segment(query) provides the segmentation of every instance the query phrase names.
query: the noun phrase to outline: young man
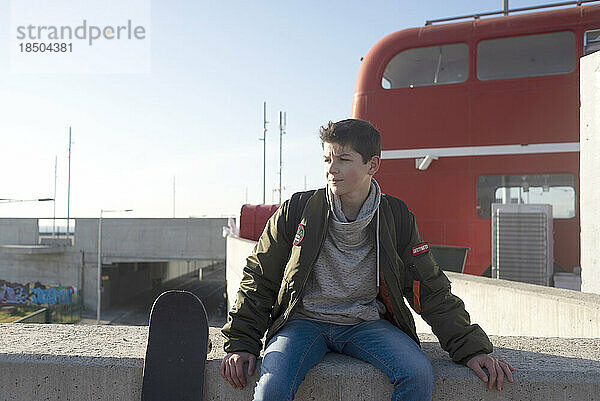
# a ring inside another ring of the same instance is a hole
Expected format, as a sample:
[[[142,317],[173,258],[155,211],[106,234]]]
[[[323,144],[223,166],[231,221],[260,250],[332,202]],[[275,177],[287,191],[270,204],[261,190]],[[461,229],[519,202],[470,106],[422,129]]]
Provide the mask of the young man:
[[[286,201],[269,220],[253,252],[248,258],[237,299],[222,330],[226,340],[224,347],[227,354],[221,363],[221,375],[234,387],[245,387],[243,363],[249,362],[248,375],[252,376],[261,347],[261,338],[267,329],[266,346],[254,400],[292,400],[307,372],[330,350],[364,360],[380,368],[394,386],[393,400],[431,400],[433,386],[433,374],[431,364],[420,348],[411,313],[403,301],[403,295],[412,307],[431,325],[441,344],[455,362],[468,365],[491,389],[495,383],[501,391],[505,374],[512,383],[512,368],[507,362],[491,357],[492,345],[483,330],[477,324],[472,324],[461,300],[450,293],[450,282],[439,268],[420,236],[412,213],[408,212],[409,243],[400,256],[397,251],[399,237],[391,203],[400,201],[382,195],[374,176],[380,165],[380,133],[366,121],[348,119],[322,127],[320,133],[324,155],[326,188],[313,192],[302,211],[290,210],[290,200]],[[287,229],[290,223],[297,227],[294,236]],[[301,214],[299,224],[290,221]],[[483,372],[482,367],[487,367],[489,377]]]

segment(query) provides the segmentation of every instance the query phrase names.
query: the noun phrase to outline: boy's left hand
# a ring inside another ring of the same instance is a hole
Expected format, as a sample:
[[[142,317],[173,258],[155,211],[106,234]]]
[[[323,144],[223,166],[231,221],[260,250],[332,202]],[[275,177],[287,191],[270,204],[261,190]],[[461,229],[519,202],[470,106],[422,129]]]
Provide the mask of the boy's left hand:
[[[509,363],[503,360],[499,360],[489,355],[481,354],[472,358],[467,362],[467,366],[473,370],[478,375],[480,379],[488,384],[488,389],[492,389],[495,382],[497,383],[497,389],[501,390],[504,383],[504,374],[506,374],[508,381],[512,383],[513,379],[512,371],[516,370]],[[483,370],[482,367],[486,367],[489,373],[489,379]]]

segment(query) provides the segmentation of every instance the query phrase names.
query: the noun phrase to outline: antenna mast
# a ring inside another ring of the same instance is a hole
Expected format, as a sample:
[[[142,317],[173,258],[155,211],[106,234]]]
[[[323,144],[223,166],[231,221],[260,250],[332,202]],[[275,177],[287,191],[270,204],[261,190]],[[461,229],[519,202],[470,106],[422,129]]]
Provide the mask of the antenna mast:
[[[264,101],[264,106],[263,111],[264,109],[263,118],[263,137],[264,138],[258,139],[263,141],[263,204],[266,204],[266,142],[267,124],[268,122],[266,118],[266,101]]]
[[[282,144],[282,137],[285,133],[286,123],[286,112],[281,112],[280,110],[279,115],[280,137],[280,147],[279,162],[280,160],[279,167],[279,204],[281,204],[282,200]]]

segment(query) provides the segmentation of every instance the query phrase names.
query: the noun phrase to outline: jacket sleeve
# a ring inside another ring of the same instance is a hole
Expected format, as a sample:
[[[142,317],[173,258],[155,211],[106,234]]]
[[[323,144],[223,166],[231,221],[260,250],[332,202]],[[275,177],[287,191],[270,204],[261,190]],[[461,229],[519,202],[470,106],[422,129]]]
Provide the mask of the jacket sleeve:
[[[262,348],[262,338],[267,328],[270,314],[281,284],[284,268],[288,258],[291,246],[291,241],[286,232],[286,221],[288,217],[289,201],[284,202],[268,221],[265,228],[251,254],[247,259],[235,304],[229,312],[227,322],[221,331],[225,338],[224,347],[225,352],[246,351],[258,356]]]
[[[430,251],[423,252],[423,248],[418,246],[425,243],[419,234],[414,215],[409,212],[411,232],[409,244],[403,254],[402,259],[407,269],[404,287],[404,293],[410,305],[432,328],[433,332],[439,340],[441,347],[448,352],[453,361],[464,365],[474,356],[493,352],[493,347],[487,335],[479,325],[470,323],[470,317],[462,300],[451,293],[450,281],[438,265]]]

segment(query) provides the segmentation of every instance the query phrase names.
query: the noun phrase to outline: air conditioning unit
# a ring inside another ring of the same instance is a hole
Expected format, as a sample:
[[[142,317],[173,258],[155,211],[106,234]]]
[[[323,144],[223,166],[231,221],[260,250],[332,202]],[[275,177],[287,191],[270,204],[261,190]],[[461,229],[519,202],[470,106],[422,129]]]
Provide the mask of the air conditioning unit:
[[[548,204],[510,204],[492,203],[492,277],[496,278],[546,286],[550,286],[554,268],[553,251],[553,229],[552,206]]]

